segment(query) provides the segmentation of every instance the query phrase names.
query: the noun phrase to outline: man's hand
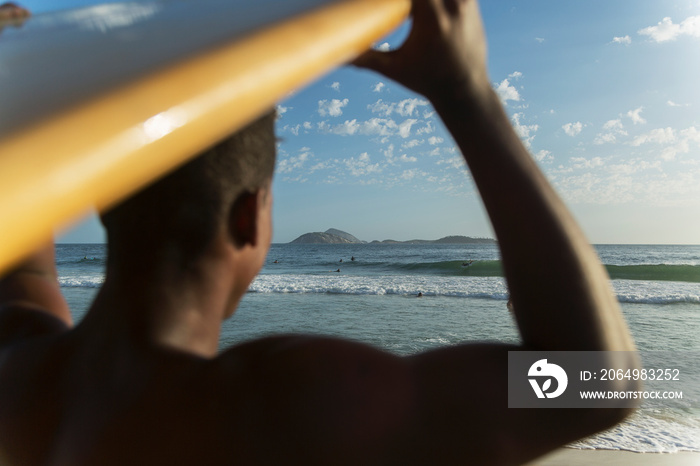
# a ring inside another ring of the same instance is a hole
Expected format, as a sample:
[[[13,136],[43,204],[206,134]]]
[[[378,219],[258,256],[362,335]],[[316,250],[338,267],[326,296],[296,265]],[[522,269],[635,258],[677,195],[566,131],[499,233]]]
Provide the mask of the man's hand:
[[[424,95],[434,102],[450,98],[454,89],[480,92],[490,88],[486,65],[486,42],[477,0],[413,0],[413,25],[411,33],[403,46],[395,51],[386,52],[370,51],[358,58],[353,64],[377,71],[415,91]]]

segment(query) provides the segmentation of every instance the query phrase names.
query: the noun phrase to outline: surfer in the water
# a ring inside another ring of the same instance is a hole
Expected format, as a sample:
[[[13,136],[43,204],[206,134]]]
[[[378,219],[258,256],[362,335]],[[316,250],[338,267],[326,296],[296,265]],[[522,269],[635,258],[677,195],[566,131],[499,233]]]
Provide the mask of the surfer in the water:
[[[522,464],[565,444],[614,425],[630,414],[630,409],[508,409],[508,352],[535,349],[541,351],[631,351],[635,349],[602,266],[570,214],[515,133],[487,74],[485,38],[476,0],[414,0],[412,33],[399,51],[367,53],[356,64],[378,71],[429,98],[465,156],[497,235],[522,343],[518,345],[470,342],[403,357],[357,342],[329,337],[288,335],[267,337],[218,351],[221,322],[232,314],[265,261],[271,240],[272,195],[270,191],[275,159],[274,114],[266,116],[103,215],[110,243],[105,282],[84,320],[74,328],[57,280],[52,245],[45,246],[5,275],[0,283],[0,462],[10,465],[236,464],[363,465]],[[622,379],[598,389],[638,390],[636,382]],[[631,361],[621,370],[636,369],[636,361]]]

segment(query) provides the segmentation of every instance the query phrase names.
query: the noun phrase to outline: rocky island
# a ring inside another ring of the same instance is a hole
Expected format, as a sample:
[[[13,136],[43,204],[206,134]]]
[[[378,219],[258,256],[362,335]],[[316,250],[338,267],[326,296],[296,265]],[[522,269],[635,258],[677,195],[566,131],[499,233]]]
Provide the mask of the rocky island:
[[[363,241],[348,233],[337,229],[332,228],[323,232],[316,232],[303,234],[291,242],[293,244],[364,244],[368,241]],[[465,236],[449,236],[434,240],[423,240],[395,241],[396,240],[373,241],[370,243],[391,244],[496,244],[495,240],[488,238],[476,238]]]
[[[361,244],[367,242],[357,239],[354,235],[332,228],[323,232],[319,232],[307,233],[292,241],[293,244]]]

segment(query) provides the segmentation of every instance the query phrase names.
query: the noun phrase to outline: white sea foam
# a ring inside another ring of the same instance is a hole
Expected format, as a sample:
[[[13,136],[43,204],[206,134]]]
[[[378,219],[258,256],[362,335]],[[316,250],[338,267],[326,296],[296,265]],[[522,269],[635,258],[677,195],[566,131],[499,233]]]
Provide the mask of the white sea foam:
[[[256,278],[249,290],[253,292],[268,293],[318,293],[364,295],[412,295],[420,292],[427,296],[436,296],[482,298],[504,300],[508,299],[508,292],[503,278],[481,277],[449,277],[407,276],[353,276],[328,273],[323,275],[295,275],[291,274],[281,275],[262,275]]]
[[[104,275],[78,275],[76,276],[63,276],[59,277],[59,283],[61,287],[72,288],[80,287],[87,288],[97,288],[101,287],[104,281]]]
[[[662,282],[631,280],[612,280],[613,287],[619,301],[626,303],[653,304],[691,303],[700,304],[700,287],[697,283],[675,282]]]
[[[478,298],[502,300],[508,299],[508,292],[504,279],[496,277],[456,277],[409,275],[381,275],[369,276],[328,273],[326,274],[264,274],[257,277],[250,287],[248,291],[263,293],[317,293],[360,295],[409,295],[421,292],[426,296],[444,296],[462,298]],[[700,288],[697,283],[674,282],[659,282],[632,280],[615,280],[611,282],[618,300],[623,303],[650,304],[666,304],[681,303],[700,304]],[[63,275],[59,279],[60,286],[68,288],[82,287],[89,288],[100,288],[104,281],[104,274]]]
[[[662,418],[657,415],[653,417],[643,412],[638,412],[626,421],[609,430],[569,445],[578,449],[624,450],[642,453],[672,453],[683,451],[700,452],[700,420],[689,418],[670,417]]]
[[[420,292],[427,296],[443,296],[467,298],[481,298],[503,300],[508,299],[508,292],[504,279],[495,277],[454,277],[410,275],[357,276],[328,273],[320,275],[288,274],[267,274],[259,276],[250,287],[250,291],[264,293],[318,293],[364,295],[408,295]],[[700,303],[700,288],[696,283],[673,282],[656,282],[632,280],[614,280],[612,284],[619,301],[625,303],[649,304]]]

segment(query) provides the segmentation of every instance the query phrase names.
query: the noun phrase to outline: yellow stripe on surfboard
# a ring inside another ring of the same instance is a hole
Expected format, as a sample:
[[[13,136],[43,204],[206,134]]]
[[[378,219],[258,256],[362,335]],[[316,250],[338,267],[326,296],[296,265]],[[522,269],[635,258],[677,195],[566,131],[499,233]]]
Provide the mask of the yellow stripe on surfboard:
[[[102,210],[117,202],[252,120],[290,92],[306,84],[328,70],[351,60],[401,23],[410,11],[410,0],[346,0],[330,3],[171,65],[14,131],[0,140],[0,269],[5,269],[52,236],[55,229],[84,214],[92,207]]]

